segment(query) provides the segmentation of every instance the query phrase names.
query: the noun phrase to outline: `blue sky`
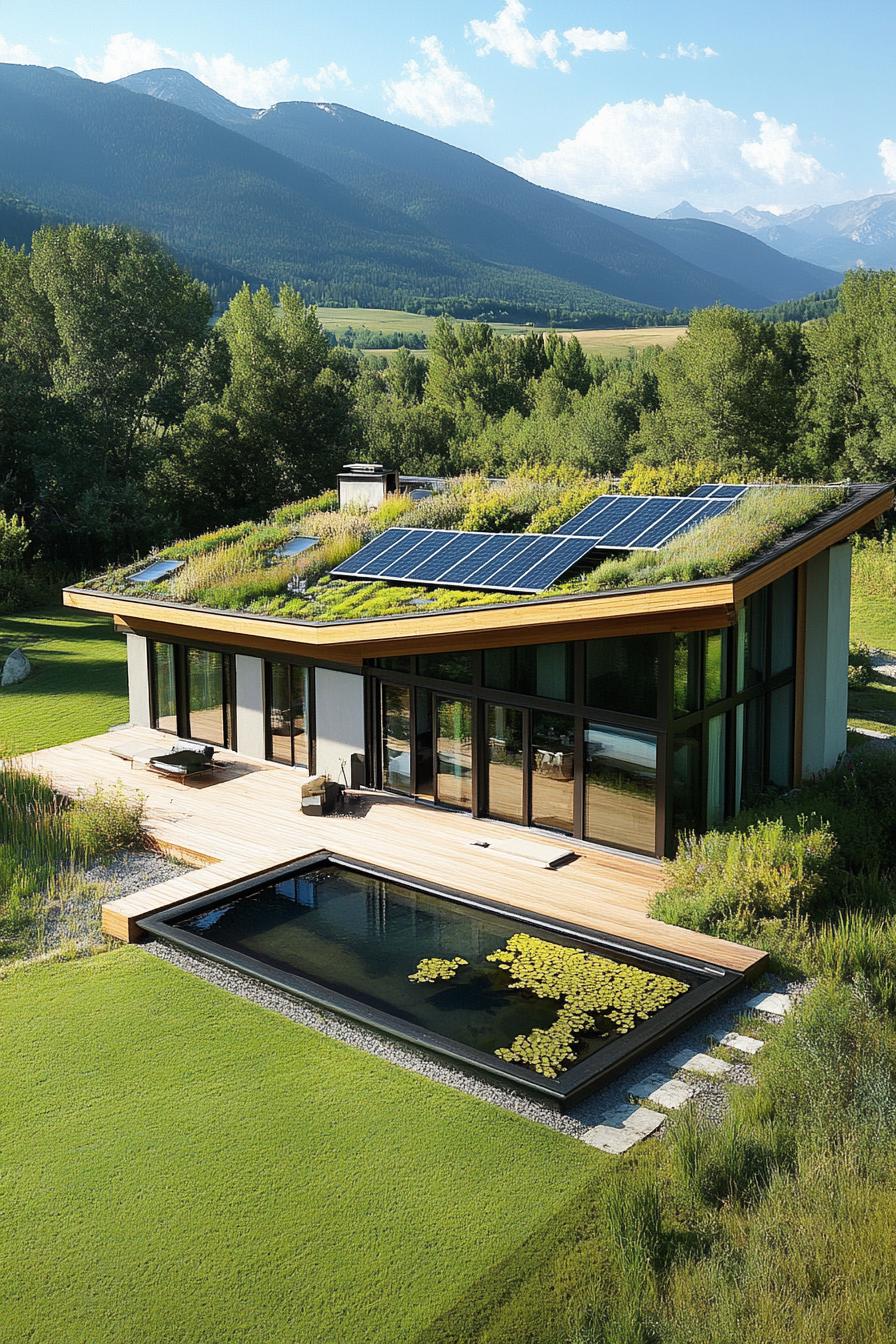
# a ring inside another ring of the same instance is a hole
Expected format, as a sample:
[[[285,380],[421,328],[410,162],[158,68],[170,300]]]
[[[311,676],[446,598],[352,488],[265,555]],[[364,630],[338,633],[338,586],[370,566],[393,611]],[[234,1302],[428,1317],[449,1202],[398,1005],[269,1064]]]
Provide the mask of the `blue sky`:
[[[845,6],[832,0],[714,0],[598,2],[589,0],[388,0],[379,5],[350,0],[328,4],[273,0],[253,5],[233,0],[143,0],[89,0],[61,7],[58,0],[34,0],[0,15],[0,60],[64,65],[94,79],[109,79],[155,65],[181,65],[239,103],[257,107],[292,98],[342,102],[476,151],[546,185],[643,213],[655,213],[686,197],[704,209],[760,205],[779,210],[896,190],[896,6],[889,0]]]

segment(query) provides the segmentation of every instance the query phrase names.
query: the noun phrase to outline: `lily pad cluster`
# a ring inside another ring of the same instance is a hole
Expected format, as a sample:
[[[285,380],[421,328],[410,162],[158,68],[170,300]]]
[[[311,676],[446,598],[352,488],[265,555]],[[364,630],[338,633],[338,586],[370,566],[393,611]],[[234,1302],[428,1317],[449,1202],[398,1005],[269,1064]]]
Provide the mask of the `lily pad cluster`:
[[[515,934],[508,939],[505,947],[488,955],[487,960],[504,968],[511,977],[511,988],[530,991],[540,998],[558,999],[561,1005],[554,1024],[517,1036],[509,1047],[498,1048],[494,1053],[505,1061],[526,1065],[547,1078],[554,1078],[575,1059],[578,1037],[597,1028],[600,1021],[609,1024],[600,1034],[609,1035],[611,1027],[623,1034],[688,990],[684,982],[573,948],[545,941],[528,934]]]
[[[459,968],[469,964],[465,958],[457,957],[450,959],[433,957],[421,959],[415,972],[409,975],[408,979],[412,982],[421,983],[433,983],[440,980],[448,981],[453,978]]]

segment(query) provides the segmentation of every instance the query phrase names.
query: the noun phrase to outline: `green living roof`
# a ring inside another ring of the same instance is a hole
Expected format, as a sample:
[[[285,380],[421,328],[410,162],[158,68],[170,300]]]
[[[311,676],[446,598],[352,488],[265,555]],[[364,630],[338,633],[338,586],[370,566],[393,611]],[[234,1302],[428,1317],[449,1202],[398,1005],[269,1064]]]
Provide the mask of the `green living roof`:
[[[109,570],[81,586],[94,591],[181,605],[324,623],[518,602],[720,577],[737,571],[831,509],[854,506],[869,487],[779,485],[749,492],[729,511],[672,540],[660,550],[603,559],[586,572],[560,582],[536,596],[332,578],[331,571],[379,532],[396,525],[481,531],[551,532],[610,486],[582,477],[552,478],[540,471],[495,483],[476,475],[448,480],[444,491],[420,502],[405,495],[391,495],[375,510],[339,510],[335,492],[281,507],[260,523],[244,522],[172,544],[124,567]],[[134,582],[135,573],[161,560],[181,561],[180,567],[153,584]],[[275,553],[296,536],[317,537],[318,545],[279,559]]]

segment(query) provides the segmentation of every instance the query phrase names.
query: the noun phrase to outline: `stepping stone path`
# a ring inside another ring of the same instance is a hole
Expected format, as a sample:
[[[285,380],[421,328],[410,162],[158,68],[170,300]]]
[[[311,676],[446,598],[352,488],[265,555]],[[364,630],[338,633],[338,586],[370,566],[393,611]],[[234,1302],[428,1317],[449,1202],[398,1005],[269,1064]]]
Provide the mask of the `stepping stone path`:
[[[677,1110],[693,1099],[697,1090],[684,1080],[664,1073],[655,1073],[642,1079],[629,1090],[634,1104],[617,1106],[607,1111],[601,1122],[584,1131],[580,1136],[583,1141],[609,1154],[621,1155],[646,1137],[657,1132],[666,1123],[666,1112]],[[713,1078],[721,1078],[734,1067],[731,1063],[700,1051],[682,1050],[667,1059],[667,1069]],[[793,1008],[793,1000],[789,994],[781,992],[764,992],[756,995],[747,1002],[745,1009],[780,1020]],[[758,1038],[731,1030],[714,1039],[721,1046],[746,1056],[755,1056],[766,1042]]]
[[[688,1072],[714,1076],[722,1075],[731,1069],[732,1065],[725,1061],[701,1052],[693,1053],[686,1051],[682,1051],[670,1058],[668,1062],[671,1068]]]
[[[694,1089],[679,1079],[667,1078],[659,1073],[645,1078],[630,1088],[631,1095],[636,1099],[670,1110],[678,1109],[694,1096]]]
[[[755,1055],[764,1046],[764,1041],[758,1038],[745,1035],[732,1031],[719,1038],[719,1045],[742,1054]]]
[[[790,995],[783,993],[764,993],[756,996],[748,1001],[747,1007],[752,1010],[778,1017],[784,1017],[792,1008],[792,1001]]]
[[[640,1106],[620,1106],[608,1112],[603,1123],[594,1126],[582,1135],[583,1141],[609,1154],[621,1154],[658,1129],[665,1123],[665,1117],[662,1113]]]

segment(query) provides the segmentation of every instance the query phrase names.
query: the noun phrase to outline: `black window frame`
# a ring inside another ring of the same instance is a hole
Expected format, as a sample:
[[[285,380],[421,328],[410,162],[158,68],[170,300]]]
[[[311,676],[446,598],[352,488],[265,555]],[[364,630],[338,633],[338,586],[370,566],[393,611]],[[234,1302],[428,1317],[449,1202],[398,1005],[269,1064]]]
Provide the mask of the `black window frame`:
[[[307,764],[296,763],[295,756],[296,733],[290,733],[290,761],[289,768],[306,770],[309,775],[315,774],[316,750],[315,678],[313,665],[302,660],[277,656],[263,659],[263,703],[265,746],[265,759],[276,764],[287,764],[273,758],[271,714],[273,664],[285,666],[289,673],[290,695],[292,686],[292,676],[295,669],[301,670],[305,676],[305,731]]]

